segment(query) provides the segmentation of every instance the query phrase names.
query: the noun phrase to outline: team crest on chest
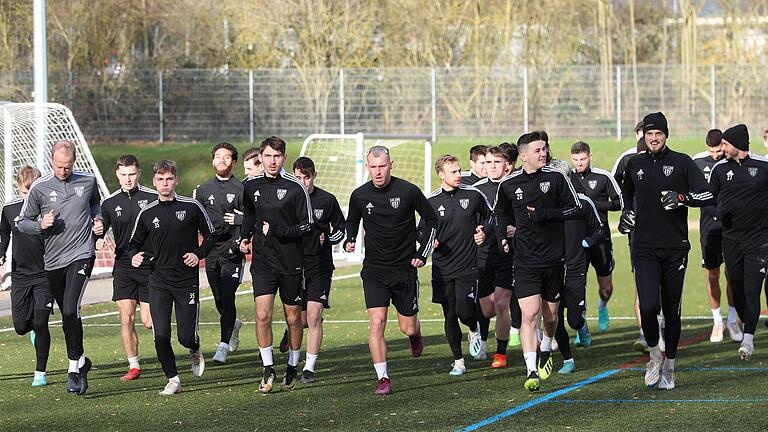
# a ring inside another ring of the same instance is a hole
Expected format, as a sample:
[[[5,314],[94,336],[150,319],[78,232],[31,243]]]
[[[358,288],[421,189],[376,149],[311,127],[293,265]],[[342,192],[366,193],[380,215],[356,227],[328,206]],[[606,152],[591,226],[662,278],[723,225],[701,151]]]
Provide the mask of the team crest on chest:
[[[277,198],[280,200],[282,200],[285,196],[287,192],[287,189],[278,189],[276,190],[277,194]]]
[[[228,194],[230,193],[226,194],[226,199],[228,203],[232,203],[234,201],[235,195],[236,194]]]
[[[139,207],[140,208],[142,209],[147,205],[148,201],[149,200],[143,199],[145,200],[139,200],[137,203]]]
[[[314,215],[315,219],[321,219],[323,215],[323,209],[319,208],[315,208],[314,211]]]
[[[756,177],[756,176],[758,172],[758,168],[756,167],[749,167],[748,170],[749,175],[752,177]]]
[[[547,193],[550,188],[550,182],[548,181],[546,182],[540,182],[539,186],[541,191],[544,193]]]
[[[393,208],[396,209],[399,207],[401,199],[399,198],[401,197],[394,197],[389,199],[390,203]]]
[[[466,210],[468,208],[469,204],[469,198],[459,199],[459,203],[462,208]]]
[[[597,184],[597,180],[589,180],[588,183],[589,187],[594,190],[596,188]]]
[[[174,213],[179,221],[183,221],[185,219],[186,215],[186,210],[179,210]]]
[[[82,186],[75,186],[74,189],[75,192],[78,197],[82,197],[84,192],[84,187]]]
[[[674,170],[674,166],[664,165],[663,167],[663,171],[664,175],[668,177],[672,174]]]

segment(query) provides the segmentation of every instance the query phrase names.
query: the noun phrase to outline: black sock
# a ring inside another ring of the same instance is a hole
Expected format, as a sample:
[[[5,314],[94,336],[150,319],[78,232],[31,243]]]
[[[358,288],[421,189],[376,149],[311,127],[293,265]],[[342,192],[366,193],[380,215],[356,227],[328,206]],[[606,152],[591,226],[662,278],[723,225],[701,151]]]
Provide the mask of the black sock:
[[[488,341],[487,340],[489,336],[489,328],[490,320],[480,313],[478,320],[478,323],[480,328],[480,332],[481,340],[486,341]]]
[[[497,347],[496,354],[499,354],[506,355],[508,343],[508,340],[505,340],[497,339]]]

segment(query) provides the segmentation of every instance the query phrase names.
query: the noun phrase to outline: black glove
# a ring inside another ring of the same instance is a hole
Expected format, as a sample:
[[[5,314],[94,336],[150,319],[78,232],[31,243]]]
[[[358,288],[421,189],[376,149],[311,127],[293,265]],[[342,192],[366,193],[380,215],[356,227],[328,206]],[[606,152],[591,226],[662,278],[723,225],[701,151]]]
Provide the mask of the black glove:
[[[672,210],[687,204],[688,200],[687,195],[683,194],[678,194],[676,191],[666,190],[661,192],[661,202],[665,210]]]
[[[622,234],[627,234],[634,228],[635,224],[635,212],[632,210],[627,210],[622,213],[618,227],[619,232]]]

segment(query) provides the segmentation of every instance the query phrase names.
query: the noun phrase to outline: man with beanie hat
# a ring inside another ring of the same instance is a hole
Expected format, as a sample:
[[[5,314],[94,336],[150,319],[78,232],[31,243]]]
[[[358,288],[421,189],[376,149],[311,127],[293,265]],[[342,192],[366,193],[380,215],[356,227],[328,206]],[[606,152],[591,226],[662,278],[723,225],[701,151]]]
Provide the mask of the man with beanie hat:
[[[625,209],[621,217],[622,233],[634,228],[631,247],[643,329],[649,347],[650,357],[645,376],[645,383],[649,388],[657,385],[661,389],[671,389],[675,387],[674,366],[681,329],[680,315],[683,284],[690,244],[688,238],[687,207],[700,207],[713,204],[714,200],[703,175],[689,156],[670,149],[665,145],[669,134],[666,119],[662,113],[651,113],[643,119],[647,152],[633,157],[627,164],[624,182]],[[661,307],[666,322],[665,331],[666,352],[663,356],[659,344],[659,325],[655,317]]]
[[[717,163],[712,170],[710,181],[712,193],[717,201],[717,208],[720,213],[723,229],[723,253],[727,272],[738,314],[745,325],[743,339],[738,352],[741,360],[750,360],[754,347],[753,340],[760,312],[760,294],[762,282],[768,269],[768,185],[768,159],[750,154],[748,130],[745,125],[740,124],[727,129],[723,134],[722,140],[726,158]]]

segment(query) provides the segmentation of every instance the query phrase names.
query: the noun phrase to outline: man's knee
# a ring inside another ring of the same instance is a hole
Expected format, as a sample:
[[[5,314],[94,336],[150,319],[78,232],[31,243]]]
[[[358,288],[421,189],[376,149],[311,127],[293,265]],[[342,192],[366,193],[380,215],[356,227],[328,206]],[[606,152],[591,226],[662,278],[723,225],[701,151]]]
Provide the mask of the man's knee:
[[[28,320],[24,321],[14,321],[14,328],[17,334],[20,335],[24,335],[28,333],[33,329],[33,325],[32,320]]]

